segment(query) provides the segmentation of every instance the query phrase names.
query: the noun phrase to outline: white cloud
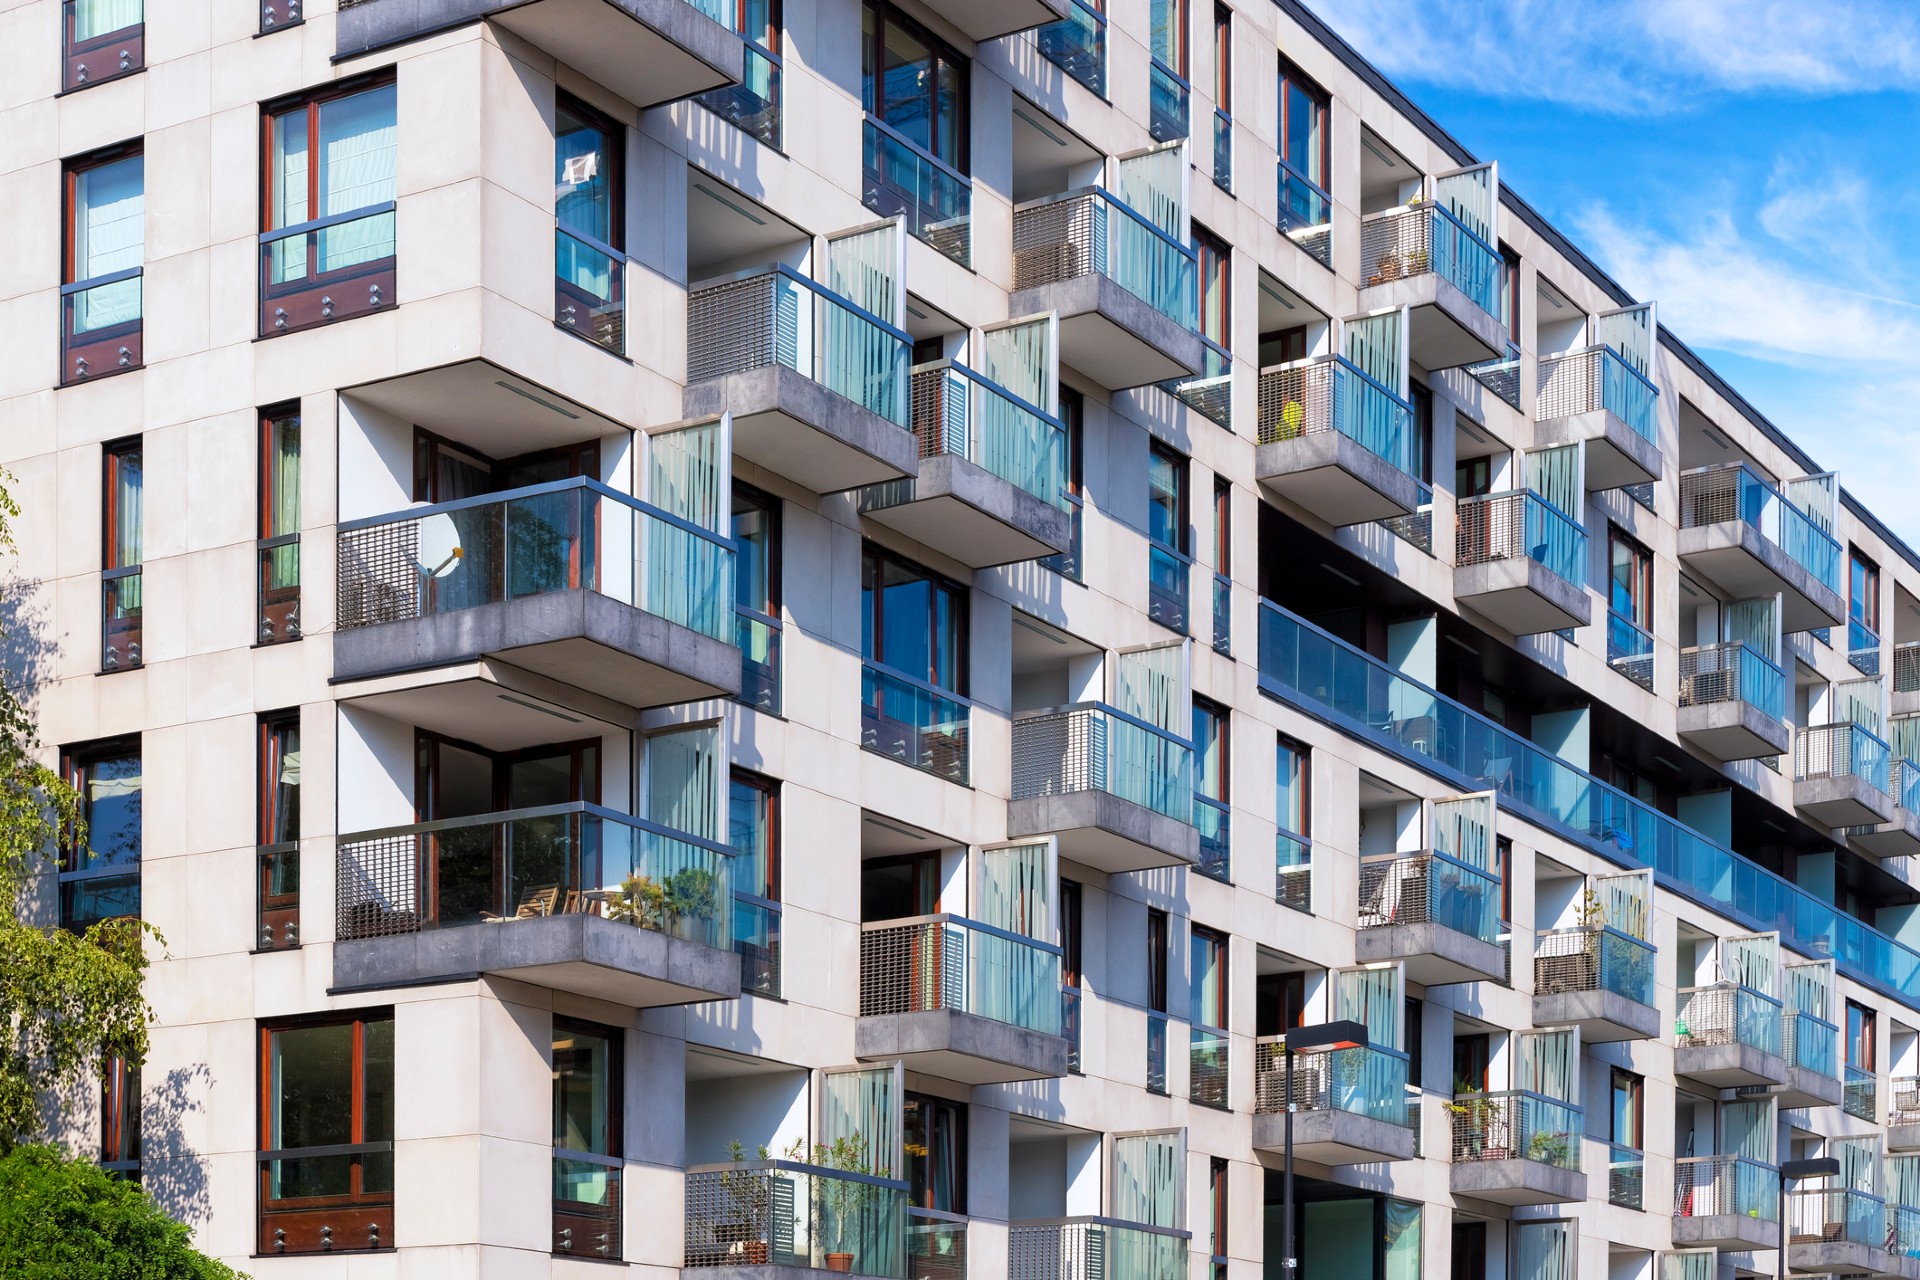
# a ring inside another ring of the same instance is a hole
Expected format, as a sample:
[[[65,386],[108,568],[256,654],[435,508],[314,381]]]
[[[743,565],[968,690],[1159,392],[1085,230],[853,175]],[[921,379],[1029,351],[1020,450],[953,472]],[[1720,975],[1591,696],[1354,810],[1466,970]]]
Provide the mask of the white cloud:
[[[1317,13],[1388,74],[1500,97],[1549,100],[1609,113],[1648,114],[1674,109],[1707,92],[1768,90],[1807,93],[1910,88],[1920,77],[1920,7],[1894,0],[1831,0],[1811,5],[1799,0],[1585,0],[1309,0]]]

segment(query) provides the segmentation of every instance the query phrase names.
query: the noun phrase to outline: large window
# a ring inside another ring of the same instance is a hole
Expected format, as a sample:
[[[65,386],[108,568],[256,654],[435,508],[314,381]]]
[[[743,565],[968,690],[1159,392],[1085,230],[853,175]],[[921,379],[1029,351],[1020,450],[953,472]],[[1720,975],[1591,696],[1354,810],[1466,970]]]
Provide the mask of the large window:
[[[1331,205],[1329,192],[1330,154],[1327,94],[1284,58],[1279,63],[1279,136],[1281,140],[1278,219],[1282,231],[1322,225],[1330,221]]]
[[[1229,1163],[1224,1157],[1209,1157],[1208,1188],[1209,1213],[1208,1217],[1210,1268],[1214,1280],[1225,1280],[1228,1273],[1228,1259],[1227,1255],[1230,1206],[1228,1179]]]
[[[382,82],[355,81],[314,95],[270,105],[262,114],[267,168],[263,202],[260,334],[269,336],[358,315],[392,305],[394,298],[396,160],[397,156],[396,90],[390,75]]]
[[[77,930],[104,919],[140,915],[143,781],[139,741],[118,740],[72,748],[64,753],[63,774],[79,795],[85,842],[69,838],[65,843],[60,881],[62,925]]]
[[[619,1030],[555,1017],[552,1037],[553,1119],[552,1216],[554,1253],[617,1260],[622,1256],[622,1034]]]
[[[63,90],[72,91],[144,69],[144,0],[67,0],[60,6],[63,29]]]
[[[258,1252],[264,1255],[356,1251],[393,1247],[394,1024],[389,1010],[315,1020],[263,1024],[260,1029],[259,1224]]]
[[[136,368],[142,365],[144,229],[144,157],[137,143],[68,162],[66,169],[61,383],[69,384]]]
[[[120,1056],[109,1056],[103,1065],[101,1100],[101,1138],[99,1160],[102,1168],[115,1177],[138,1181],[140,1176],[142,1090],[140,1068]]]
[[[142,440],[136,438],[109,444],[103,450],[103,527],[101,645],[101,671],[110,673],[143,665],[144,466]]]
[[[1231,483],[1224,477],[1216,477],[1214,484],[1213,517],[1213,555],[1214,583],[1212,647],[1221,654],[1231,655],[1232,494]]]
[[[735,768],[730,776],[729,825],[735,856],[733,865],[735,946],[742,958],[742,987],[745,991],[776,997],[781,995],[780,943],[781,933],[778,784],[775,780]]]
[[[1228,708],[1197,696],[1192,701],[1194,824],[1200,831],[1201,855],[1196,869],[1214,880],[1230,881],[1229,849],[1230,845],[1228,778]]]
[[[1857,1070],[1870,1072],[1876,1069],[1875,1038],[1875,1015],[1870,1008],[1849,1000],[1846,1004],[1846,1065]]]
[[[1642,1076],[1616,1067],[1611,1069],[1611,1088],[1610,1141],[1616,1146],[1638,1151],[1644,1147],[1644,1082]]]
[[[256,945],[261,951],[299,946],[300,838],[300,789],[301,767],[299,713],[295,710],[261,716],[259,726],[258,834],[258,912]]]
[[[1231,249],[1227,243],[1206,229],[1196,226],[1192,231],[1198,266],[1200,334],[1223,350],[1230,350],[1230,283]]]
[[[781,0],[719,0],[722,12],[731,11],[734,31],[742,41],[743,64],[740,83],[709,91],[696,101],[769,146],[779,148],[782,144],[781,97]]]
[[[743,674],[740,700],[745,704],[778,715],[781,708],[780,665],[780,500],[736,481],[733,491],[732,535],[735,543],[737,641],[743,656]]]
[[[964,785],[967,778],[967,595],[962,586],[870,543],[863,551],[863,746]]]
[[[1168,1011],[1170,951],[1170,918],[1165,910],[1148,907],[1146,922],[1147,1002],[1147,1088],[1151,1092],[1165,1095],[1168,1090],[1166,1059],[1168,1029],[1166,1015]]]
[[[1187,459],[1157,441],[1150,443],[1148,466],[1149,616],[1155,621],[1178,632],[1186,634],[1189,566],[1188,531]]]
[[[1039,561],[1042,565],[1076,581],[1082,580],[1084,573],[1084,552],[1083,548],[1084,502],[1082,489],[1084,400],[1080,392],[1063,385],[1059,389],[1059,416],[1064,428],[1067,453],[1068,490],[1066,496],[1070,518],[1070,544],[1068,549]]]
[[[1848,654],[1853,665],[1867,675],[1878,675],[1880,670],[1879,650],[1881,617],[1880,610],[1880,574],[1877,566],[1854,548],[1850,553]]]
[[[558,326],[620,355],[624,349],[624,127],[568,95],[560,92],[556,102],[555,139],[555,321]]]
[[[1214,99],[1215,103],[1213,180],[1224,190],[1232,191],[1232,11],[1227,5],[1215,3],[1214,12]]]
[[[1078,1075],[1081,1069],[1081,1032],[1080,991],[1083,975],[1083,889],[1080,883],[1062,878],[1059,883],[1059,929],[1063,994],[1062,1034],[1069,1040],[1069,1071]]]
[[[301,452],[301,422],[297,405],[267,411],[262,415],[260,432],[258,633],[256,642],[265,644],[301,638],[300,604]]]
[[[1189,983],[1189,1016],[1191,1027],[1190,1093],[1193,1101],[1213,1107],[1228,1107],[1228,1038],[1226,1034],[1228,1011],[1228,938],[1222,933],[1194,924],[1190,932]]]
[[[968,66],[965,58],[883,0],[866,0],[863,10],[863,101],[867,114],[910,143],[962,174],[968,172]]]

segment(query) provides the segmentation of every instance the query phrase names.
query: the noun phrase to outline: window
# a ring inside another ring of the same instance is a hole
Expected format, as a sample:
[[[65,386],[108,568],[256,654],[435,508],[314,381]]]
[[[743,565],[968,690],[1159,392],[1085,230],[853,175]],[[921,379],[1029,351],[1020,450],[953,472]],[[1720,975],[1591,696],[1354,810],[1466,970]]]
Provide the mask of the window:
[[[259,502],[259,610],[257,642],[263,644],[300,639],[301,422],[297,405],[266,412],[261,419]]]
[[[393,1247],[394,1024],[389,1009],[345,1017],[260,1026],[259,1253],[274,1254],[357,1251]]]
[[[1651,553],[1642,545],[1616,527],[1609,525],[1609,549],[1611,570],[1610,607],[1615,614],[1643,630],[1651,629],[1652,580],[1653,562]]]
[[[1080,1051],[1081,1026],[1080,1007],[1080,990],[1083,972],[1082,963],[1083,914],[1082,887],[1078,882],[1062,879],[1060,883],[1059,924],[1063,997],[1062,1034],[1069,1042],[1069,1071],[1075,1075],[1081,1072]]]
[[[1309,750],[1305,745],[1285,737],[1278,739],[1276,776],[1278,822],[1284,833],[1304,838],[1310,834],[1309,775]]]
[[[1063,385],[1059,389],[1059,416],[1065,430],[1068,467],[1068,501],[1071,521],[1069,550],[1043,559],[1040,564],[1078,582],[1084,575],[1083,517],[1084,507],[1082,488],[1084,400],[1081,393]]]
[[[1150,445],[1148,464],[1149,616],[1155,621],[1185,635],[1187,625],[1187,583],[1190,560],[1187,548],[1187,460],[1155,440]]]
[[[101,671],[108,672],[137,668],[143,664],[143,539],[144,475],[142,442],[138,437],[103,447],[103,522]]]
[[[863,553],[863,655],[867,660],[863,680],[863,746],[964,785],[967,779],[967,706],[963,700],[966,687],[967,596],[963,586],[869,543]]]
[[[1189,131],[1188,40],[1188,0],[1150,0],[1150,88],[1149,117],[1150,135],[1157,142],[1171,142],[1186,138]]]
[[[1198,267],[1200,334],[1225,351],[1230,348],[1230,281],[1231,247],[1203,227],[1194,226],[1192,232]]]
[[[1221,1157],[1209,1157],[1208,1179],[1210,1255],[1214,1280],[1223,1280],[1227,1273],[1227,1257],[1229,1212],[1228,1161]]]
[[[622,1253],[622,1158],[623,1032],[555,1016],[552,1037],[553,1121],[553,1253],[619,1260]]]
[[[1067,17],[1038,28],[1034,34],[1038,52],[1071,77],[1102,98],[1106,96],[1106,45],[1107,23],[1104,0],[1070,0]]]
[[[1619,1068],[1611,1068],[1611,1113],[1609,1138],[1614,1145],[1639,1150],[1644,1146],[1643,1078],[1636,1074]]]
[[[1407,997],[1404,1006],[1404,1045],[1409,1061],[1409,1079],[1415,1089],[1422,1088],[1424,1079],[1424,1048],[1423,1003],[1419,998]]]
[[[1849,624],[1848,654],[1851,664],[1866,675],[1877,676],[1880,671],[1880,575],[1876,565],[1855,549],[1850,554]]]
[[[781,994],[780,944],[781,928],[778,805],[778,782],[737,768],[730,774],[729,825],[735,855],[733,864],[735,948],[742,958],[742,990],[778,998]]]
[[[1282,231],[1319,226],[1330,221],[1331,203],[1329,192],[1330,156],[1327,95],[1289,61],[1279,60],[1279,136],[1281,140],[1278,222]]]
[[[66,169],[61,383],[66,385],[142,366],[144,227],[144,156],[136,143],[68,162]]]
[[[624,349],[624,127],[565,93],[557,94],[555,116],[555,322],[560,327],[620,355]]]
[[[1875,1048],[1875,1015],[1871,1009],[1850,1000],[1846,1002],[1846,1065],[1857,1070],[1870,1072],[1876,1069]]]
[[[1190,930],[1189,1006],[1191,1051],[1190,1058],[1190,1096],[1195,1103],[1223,1109],[1228,1107],[1229,1041],[1226,1030],[1228,1013],[1228,939],[1224,934],[1196,925]]]
[[[72,91],[144,69],[144,8],[142,0],[69,0],[61,6],[63,29],[63,91]]]
[[[1304,1024],[1306,1012],[1305,973],[1300,971],[1278,973],[1260,973],[1256,979],[1256,1036],[1263,1037],[1281,1035],[1289,1028]]]
[[[140,1175],[142,1097],[139,1066],[116,1055],[107,1057],[102,1070],[100,1166],[111,1175],[138,1183]]]
[[[1456,1033],[1453,1050],[1453,1089],[1456,1094],[1467,1094],[1483,1092],[1489,1088],[1491,1045],[1489,1036],[1485,1033],[1464,1035]]]
[[[1459,459],[1456,463],[1454,491],[1457,499],[1486,495],[1492,491],[1492,474],[1493,458],[1483,457]]]
[[[1224,706],[1196,696],[1192,704],[1194,824],[1200,831],[1200,860],[1196,870],[1222,882],[1230,880],[1230,808],[1228,792],[1228,711]]]
[[[734,484],[732,534],[735,546],[737,640],[743,656],[743,675],[740,702],[775,715],[781,711],[780,664],[780,500],[738,482]]]
[[[1214,10],[1214,92],[1215,110],[1213,179],[1223,190],[1232,191],[1232,14],[1225,4],[1216,4]]]
[[[1213,625],[1212,645],[1216,651],[1226,655],[1231,654],[1231,562],[1232,558],[1231,501],[1231,483],[1224,478],[1216,477],[1214,485],[1213,517],[1214,533],[1213,554],[1214,578]]]
[[[886,126],[889,131],[962,175],[968,171],[968,60],[883,0],[866,0],[863,10],[863,101],[866,114]]]
[[[67,839],[60,879],[62,925],[78,931],[100,920],[141,915],[140,865],[142,846],[142,766],[138,740],[109,742],[68,749],[64,754],[63,775],[79,794],[80,816],[85,825],[85,848]]]
[[[1311,911],[1310,755],[1305,745],[1283,736],[1277,738],[1276,771],[1277,836],[1276,841],[1276,899],[1283,905],[1302,911]]]
[[[781,0],[721,0],[722,13],[732,10],[733,28],[744,46],[741,83],[713,90],[696,98],[700,104],[767,145],[778,149],[782,144],[781,98]]]
[[[910,1188],[911,1207],[955,1214],[966,1214],[967,1128],[966,1104],[909,1092],[903,1098],[903,1132],[907,1180]]]
[[[1431,389],[1422,382],[1409,381],[1410,403],[1413,410],[1413,452],[1414,476],[1424,484],[1431,485],[1434,429],[1434,404]]]
[[[390,74],[382,81],[353,81],[313,96],[268,107],[262,114],[267,171],[263,205],[260,334],[270,336],[367,313],[392,304],[394,296],[396,157],[396,90]]]
[[[1510,341],[1517,349],[1520,336],[1520,301],[1521,261],[1519,255],[1502,244],[1501,248],[1504,271],[1503,303]]]
[[[258,854],[258,899],[257,948],[264,951],[299,945],[300,833],[300,789],[301,769],[299,712],[287,711],[262,716],[259,723]]]
[[[1167,1072],[1166,1067],[1170,948],[1170,922],[1166,911],[1148,907],[1146,924],[1147,996],[1147,1087],[1149,1092],[1167,1094]]]

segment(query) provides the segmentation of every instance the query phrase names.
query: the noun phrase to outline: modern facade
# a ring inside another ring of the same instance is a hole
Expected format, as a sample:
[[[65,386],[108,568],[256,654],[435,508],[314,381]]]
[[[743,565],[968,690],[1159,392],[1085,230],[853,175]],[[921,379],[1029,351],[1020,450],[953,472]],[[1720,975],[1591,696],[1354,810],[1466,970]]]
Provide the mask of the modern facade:
[[[736,1280],[828,1272],[983,1280],[1280,1280],[1284,1113],[1293,1104],[1299,1280],[1694,1280],[1784,1272],[1920,1278],[1920,557],[1591,260],[1294,0],[1171,0],[267,0],[261,5],[29,0],[0,9],[0,455],[25,510],[6,614],[9,667],[92,824],[34,903],[50,924],[136,912],[157,927],[151,1057],[109,1067],[98,1110],[63,1116],[67,1140],[150,1187],[208,1249],[259,1277],[585,1276],[593,1266]],[[1286,1093],[1287,1029],[1347,1017],[1366,1025],[1366,1046],[1297,1054]],[[1785,1182],[1784,1162],[1832,1156],[1840,1175]]]

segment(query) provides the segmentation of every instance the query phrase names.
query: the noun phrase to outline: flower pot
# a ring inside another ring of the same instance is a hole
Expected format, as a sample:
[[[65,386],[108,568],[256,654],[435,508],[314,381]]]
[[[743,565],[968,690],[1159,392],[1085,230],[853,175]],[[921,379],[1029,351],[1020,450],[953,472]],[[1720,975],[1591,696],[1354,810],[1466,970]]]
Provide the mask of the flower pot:
[[[748,1265],[766,1265],[769,1261],[769,1243],[763,1240],[750,1240],[743,1242],[744,1262]]]
[[[850,1252],[830,1252],[825,1255],[827,1270],[842,1273],[851,1273],[853,1264],[854,1254]]]

